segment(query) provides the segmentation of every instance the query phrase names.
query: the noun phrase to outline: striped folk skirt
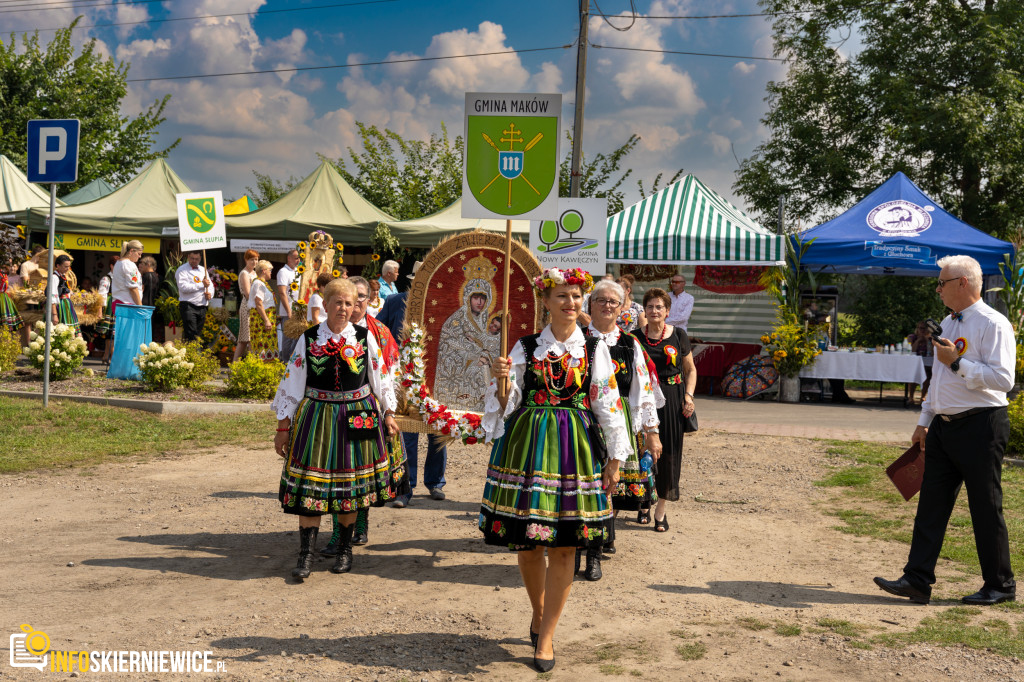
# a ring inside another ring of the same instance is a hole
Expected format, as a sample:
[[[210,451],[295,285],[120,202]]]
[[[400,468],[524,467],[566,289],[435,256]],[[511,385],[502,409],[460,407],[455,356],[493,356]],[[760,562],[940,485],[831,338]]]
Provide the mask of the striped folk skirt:
[[[58,308],[57,306],[58,318],[57,323],[62,323],[74,329],[75,336],[81,334],[79,321],[73,305],[70,299],[63,298],[59,299]]]
[[[643,472],[640,467],[640,458],[644,453],[643,436],[638,436],[633,439],[633,450],[625,462],[620,467],[620,480],[612,498],[612,506],[617,510],[636,510],[650,508],[658,499],[654,481],[654,470]],[[624,405],[624,413],[629,433],[633,433],[632,413],[627,398],[622,398]]]
[[[13,334],[24,328],[24,322],[18,311],[14,302],[8,294],[4,292],[0,292],[0,328],[4,328]]]
[[[507,420],[505,434],[493,444],[478,524],[487,544],[508,546],[511,550],[530,550],[539,547],[580,547],[603,544],[607,540],[612,522],[612,512],[607,495],[602,487],[601,466],[606,450],[600,428],[590,411],[571,408],[523,406]]]
[[[395,497],[394,473],[394,455],[389,452],[378,402],[367,387],[349,392],[331,392],[309,389],[297,408],[289,437],[288,453],[283,467],[279,490],[279,500],[285,513],[311,516],[332,513],[346,513],[373,506],[381,506]]]

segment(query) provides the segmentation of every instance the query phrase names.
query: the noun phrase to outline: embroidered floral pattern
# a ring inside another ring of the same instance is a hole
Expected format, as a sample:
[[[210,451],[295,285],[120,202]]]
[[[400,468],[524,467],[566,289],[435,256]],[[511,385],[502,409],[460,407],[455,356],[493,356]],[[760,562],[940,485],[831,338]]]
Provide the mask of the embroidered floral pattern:
[[[556,531],[554,528],[536,523],[532,523],[527,526],[526,533],[527,538],[544,542],[546,542],[554,538]]]
[[[379,417],[373,413],[361,412],[359,415],[349,416],[348,421],[349,427],[355,429],[374,429],[378,428],[380,424]]]
[[[500,521],[497,520],[492,523],[491,532],[501,537],[505,536],[507,532],[506,526]]]

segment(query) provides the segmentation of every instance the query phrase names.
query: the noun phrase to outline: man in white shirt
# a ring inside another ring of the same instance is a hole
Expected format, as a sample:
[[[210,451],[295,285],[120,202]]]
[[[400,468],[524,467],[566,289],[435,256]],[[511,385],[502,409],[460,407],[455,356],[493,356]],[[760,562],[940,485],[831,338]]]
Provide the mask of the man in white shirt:
[[[290,317],[292,304],[298,299],[298,286],[292,287],[297,278],[296,270],[299,260],[298,251],[293,249],[286,254],[286,263],[278,272],[276,276],[276,285],[278,305],[278,337],[281,361],[287,362],[291,355],[298,340],[287,337],[283,332],[283,325]]]
[[[1009,435],[1006,392],[1013,387],[1016,362],[1016,344],[1013,330],[1007,318],[981,301],[982,271],[975,258],[957,255],[938,259],[941,270],[936,288],[945,306],[954,312],[943,320],[941,338],[931,337],[935,351],[932,380],[912,440],[925,454],[925,466],[909,556],[902,578],[892,581],[876,577],[873,581],[883,590],[925,605],[929,600],[946,528],[961,487],[966,485],[979,562],[985,583],[977,593],[961,598],[966,605],[988,605],[1015,600],[1015,581],[1011,565],[1008,534],[1003,514],[1001,478],[1003,458]]]
[[[385,301],[388,296],[398,293],[395,283],[398,277],[400,267],[399,263],[393,260],[388,260],[383,264],[378,282],[380,286],[378,295],[381,301]]]
[[[197,250],[188,254],[186,263],[182,264],[176,271],[175,278],[178,289],[179,309],[182,320],[182,338],[186,343],[199,338],[205,321],[209,303],[213,296],[214,290],[205,268],[201,264],[201,253]]]
[[[670,310],[666,318],[666,323],[670,325],[680,327],[684,330],[687,330],[688,321],[691,315],[694,303],[693,296],[685,292],[686,278],[680,274],[675,274],[670,280],[670,298],[672,302]]]

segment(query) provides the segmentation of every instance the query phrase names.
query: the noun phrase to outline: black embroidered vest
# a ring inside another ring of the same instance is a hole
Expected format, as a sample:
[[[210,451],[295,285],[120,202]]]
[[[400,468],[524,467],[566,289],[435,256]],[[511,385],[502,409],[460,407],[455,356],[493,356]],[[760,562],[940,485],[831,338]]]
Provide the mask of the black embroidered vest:
[[[368,384],[368,371],[371,361],[368,352],[366,328],[354,325],[355,340],[350,346],[343,337],[337,342],[331,342],[322,346],[317,343],[318,326],[314,326],[303,334],[307,368],[307,387],[325,391],[353,391]]]
[[[590,400],[591,370],[598,340],[591,337],[585,338],[585,352],[583,358],[576,359],[569,356],[562,362],[548,362],[534,358],[534,353],[538,346],[539,333],[521,338],[527,361],[524,378],[523,407],[558,407],[580,409],[590,409]],[[576,383],[577,374],[580,382]],[[576,366],[569,366],[575,362]]]
[[[620,331],[619,337],[614,345],[608,344],[610,354],[616,370],[616,380],[621,397],[626,398],[630,395],[631,384],[634,377],[634,336]],[[593,334],[588,327],[587,334]]]

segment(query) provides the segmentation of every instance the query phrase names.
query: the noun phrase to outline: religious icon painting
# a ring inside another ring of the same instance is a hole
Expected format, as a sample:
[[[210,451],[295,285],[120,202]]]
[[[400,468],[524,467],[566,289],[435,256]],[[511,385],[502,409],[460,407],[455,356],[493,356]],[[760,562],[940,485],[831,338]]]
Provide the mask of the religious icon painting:
[[[484,397],[490,381],[490,366],[493,359],[501,355],[501,344],[505,257],[504,234],[477,231],[448,238],[427,254],[410,290],[405,321],[407,327],[414,323],[424,329],[425,384],[433,398],[453,411],[483,413]],[[540,264],[526,246],[513,240],[510,265],[508,347],[521,337],[539,331],[544,308],[532,289],[532,280],[541,274]]]
[[[296,245],[299,252],[299,257],[298,302],[308,303],[310,296],[317,292],[316,280],[319,275],[326,272],[330,273],[334,271],[335,262],[341,263],[342,245],[334,243],[330,235],[322,231],[317,231],[310,234],[307,242],[300,242]]]

